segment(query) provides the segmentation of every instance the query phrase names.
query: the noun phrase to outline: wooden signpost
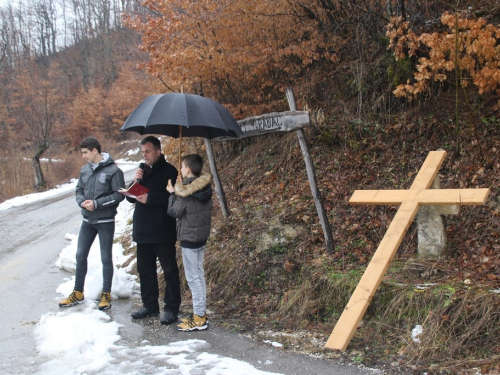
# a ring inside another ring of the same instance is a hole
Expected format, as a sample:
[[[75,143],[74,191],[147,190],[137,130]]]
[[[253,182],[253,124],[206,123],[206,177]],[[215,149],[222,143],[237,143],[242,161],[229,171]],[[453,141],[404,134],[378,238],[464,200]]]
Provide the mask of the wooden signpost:
[[[242,138],[257,136],[278,132],[287,132],[296,131],[306,167],[307,174],[312,194],[316,207],[324,235],[326,248],[329,253],[333,253],[334,247],[333,242],[333,238],[326,213],[323,207],[320,191],[317,185],[317,181],[312,160],[306,140],[303,128],[310,125],[309,113],[306,111],[297,111],[295,102],[291,88],[287,88],[286,94],[290,109],[290,111],[282,112],[274,112],[237,121],[244,134]],[[217,195],[221,204],[222,212],[226,219],[229,215],[229,210],[228,210],[224,192],[218,176],[210,140],[206,139],[205,143],[212,174],[214,178]]]
[[[299,129],[310,125],[309,113],[305,111],[300,111],[292,110],[287,112],[276,112],[244,119],[239,121],[238,122],[244,134],[244,137],[256,136],[274,132],[287,132]]]
[[[237,121],[244,135],[238,139],[263,135],[278,132],[287,132],[295,130],[299,130],[304,131],[300,128],[310,125],[309,114],[307,111],[300,111],[293,110],[286,112],[276,112],[248,118]],[[205,139],[205,146],[212,175],[214,179],[216,196],[217,194],[224,218],[228,218],[230,214],[226,200],[222,184],[220,180],[210,139]],[[229,140],[232,138],[222,138],[216,140]],[[333,251],[333,245],[330,245],[331,251]]]
[[[296,132],[306,166],[306,169],[311,190],[324,235],[327,252],[333,253],[334,249],[333,238],[326,213],[324,209],[320,192],[317,183],[314,167],[307,142],[304,130],[302,128],[298,128]],[[296,111],[296,103],[291,88],[287,88],[286,90],[287,102],[288,100],[290,110]],[[308,125],[309,123],[309,115],[307,115]]]
[[[356,205],[364,204],[375,205],[381,204],[388,205],[401,205],[398,210],[379,246],[332,332],[325,346],[327,349],[344,351],[347,347],[385,274],[405,234],[416,214],[420,205],[442,206],[447,205],[484,205],[490,193],[490,189],[429,189],[437,174],[440,167],[446,156],[446,151],[432,151],[427,157],[409,190],[356,190],[348,203]]]

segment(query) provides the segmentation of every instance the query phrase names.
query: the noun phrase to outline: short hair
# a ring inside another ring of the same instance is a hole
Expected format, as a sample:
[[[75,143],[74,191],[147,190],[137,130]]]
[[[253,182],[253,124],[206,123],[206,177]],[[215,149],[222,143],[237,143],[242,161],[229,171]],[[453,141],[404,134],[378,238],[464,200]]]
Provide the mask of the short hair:
[[[98,140],[94,137],[90,136],[81,141],[80,145],[80,149],[86,148],[87,149],[91,151],[94,149],[98,149],[97,150],[100,155],[101,151],[101,146]]]
[[[203,166],[203,160],[201,156],[197,154],[190,154],[188,155],[187,155],[182,158],[182,162],[190,169],[192,174],[198,177],[202,174],[201,173]]]
[[[154,136],[148,136],[141,140],[140,145],[145,145],[146,143],[150,143],[153,145],[153,149],[157,150],[161,150],[161,143],[159,139]]]

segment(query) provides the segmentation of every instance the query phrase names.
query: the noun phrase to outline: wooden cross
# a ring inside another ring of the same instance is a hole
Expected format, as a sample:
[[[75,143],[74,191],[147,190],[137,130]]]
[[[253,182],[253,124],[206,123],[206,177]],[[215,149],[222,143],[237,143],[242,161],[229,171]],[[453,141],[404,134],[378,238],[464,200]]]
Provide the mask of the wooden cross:
[[[434,206],[447,205],[484,205],[490,193],[490,189],[429,189],[438,172],[440,167],[446,156],[446,151],[431,151],[427,157],[409,190],[356,190],[350,199],[349,204],[390,205],[401,205],[398,210],[379,246],[332,332],[325,346],[328,349],[345,351],[351,339],[385,274],[404,236],[416,214],[420,205],[430,205]]]

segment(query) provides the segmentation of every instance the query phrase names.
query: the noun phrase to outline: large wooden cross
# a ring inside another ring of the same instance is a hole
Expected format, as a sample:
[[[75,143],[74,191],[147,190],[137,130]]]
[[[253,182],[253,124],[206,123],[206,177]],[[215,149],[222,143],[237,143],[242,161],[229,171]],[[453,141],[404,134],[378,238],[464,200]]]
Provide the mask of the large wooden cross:
[[[438,172],[440,167],[446,156],[446,151],[431,151],[427,157],[409,190],[356,190],[350,199],[349,204],[390,205],[401,205],[398,210],[379,246],[332,332],[325,346],[327,349],[344,351],[347,347],[366,310],[370,303],[401,243],[405,234],[416,214],[420,205],[430,205],[434,206],[447,205],[483,205],[490,193],[490,189],[429,189]]]

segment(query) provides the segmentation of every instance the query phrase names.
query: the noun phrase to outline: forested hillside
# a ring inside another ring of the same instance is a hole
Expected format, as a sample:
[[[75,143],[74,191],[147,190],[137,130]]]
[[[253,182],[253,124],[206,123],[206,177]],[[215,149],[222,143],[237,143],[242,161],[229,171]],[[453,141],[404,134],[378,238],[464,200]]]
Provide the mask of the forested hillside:
[[[123,121],[137,105],[141,98],[147,96],[154,88],[144,73],[136,68],[138,63],[146,57],[136,49],[141,40],[138,34],[123,27],[122,17],[123,11],[143,15],[146,11],[137,1],[69,1],[42,0],[38,1],[16,1],[0,9],[0,136],[2,144],[0,174],[1,185],[0,199],[4,200],[10,197],[52,187],[77,175],[81,161],[77,147],[81,139],[91,133],[106,140],[103,144],[107,150],[124,137],[117,132]]]
[[[468,373],[474,367],[485,373],[499,371],[500,283],[499,159],[500,7],[496,1],[336,1],[332,0],[158,1],[73,1],[40,0],[3,7],[0,11],[0,142],[0,200],[52,186],[77,175],[81,162],[77,142],[90,133],[102,138],[106,149],[119,150],[118,143],[134,135],[117,132],[127,117],[144,98],[152,93],[181,92],[201,94],[223,103],[237,119],[288,109],[284,89],[293,88],[299,110],[309,110],[312,124],[306,131],[323,201],[334,236],[335,253],[327,254],[296,134],[274,135],[213,144],[231,215],[226,221],[216,204],[213,230],[206,261],[211,309],[215,311],[221,325],[263,336],[269,330],[306,333],[301,341],[291,337],[286,349],[309,350],[321,355],[392,368],[395,373]],[[491,188],[486,206],[461,208],[460,214],[445,217],[448,243],[444,256],[430,261],[417,259],[416,227],[412,224],[381,287],[346,353],[324,352],[322,348],[395,213],[396,207],[351,207],[347,202],[355,189],[408,189],[429,151],[442,149],[449,153],[439,173],[442,188]],[[424,326],[420,342],[412,341],[411,332],[415,324]],[[175,141],[166,141],[167,153],[175,151]],[[204,144],[191,139],[193,150]],[[40,164],[40,157],[59,160]]]

